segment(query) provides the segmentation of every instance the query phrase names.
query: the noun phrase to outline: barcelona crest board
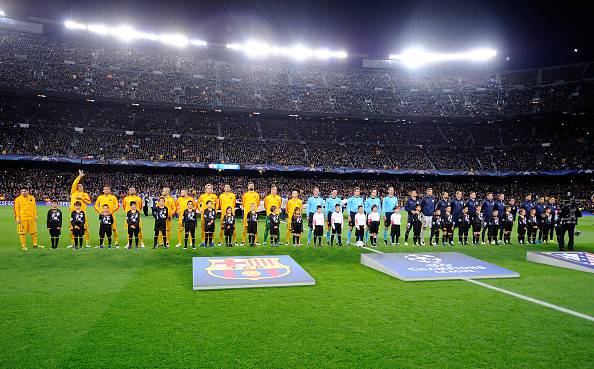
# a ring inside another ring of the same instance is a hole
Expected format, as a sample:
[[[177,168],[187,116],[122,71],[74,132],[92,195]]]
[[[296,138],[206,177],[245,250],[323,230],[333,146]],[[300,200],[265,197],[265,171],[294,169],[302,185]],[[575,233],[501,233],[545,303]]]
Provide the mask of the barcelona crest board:
[[[315,281],[307,272],[288,255],[274,255],[270,256],[239,256],[217,257],[193,257],[193,290],[268,287],[308,285],[314,285]]]

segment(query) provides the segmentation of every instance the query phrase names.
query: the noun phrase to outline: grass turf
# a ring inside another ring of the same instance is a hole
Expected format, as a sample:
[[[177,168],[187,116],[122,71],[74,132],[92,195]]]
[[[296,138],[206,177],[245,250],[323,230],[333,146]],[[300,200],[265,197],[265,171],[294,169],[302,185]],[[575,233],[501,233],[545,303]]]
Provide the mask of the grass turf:
[[[594,323],[549,309],[462,281],[403,282],[359,264],[361,249],[352,247],[344,248],[279,247],[199,249],[195,251],[170,250],[71,250],[65,248],[68,237],[63,233],[60,249],[20,251],[11,208],[0,209],[0,254],[3,260],[0,270],[0,306],[2,310],[0,368],[173,367],[321,368],[594,368]],[[458,246],[449,248],[519,272],[520,279],[491,280],[487,283],[594,316],[594,275],[525,261],[526,250],[554,250],[555,246]],[[316,286],[212,291],[193,291],[191,283],[191,255],[239,255],[243,254],[289,254],[316,279]],[[578,228],[585,233],[576,239],[578,249],[594,251],[594,218],[584,218]],[[382,252],[419,251],[418,247],[381,247]],[[97,245],[97,225],[93,214],[91,222],[92,245]],[[39,222],[40,243],[49,246],[47,233]],[[152,219],[144,218],[145,238],[150,239]],[[44,219],[46,209],[40,208],[40,218]],[[122,234],[123,224],[121,214],[118,218]]]

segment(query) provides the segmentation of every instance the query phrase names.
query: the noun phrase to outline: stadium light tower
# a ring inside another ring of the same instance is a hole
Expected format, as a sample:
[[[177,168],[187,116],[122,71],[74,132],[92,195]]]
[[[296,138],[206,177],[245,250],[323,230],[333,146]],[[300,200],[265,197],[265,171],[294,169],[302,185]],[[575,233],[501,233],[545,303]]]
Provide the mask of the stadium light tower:
[[[479,48],[461,52],[445,53],[431,52],[419,47],[414,48],[410,48],[399,54],[393,54],[389,56],[390,59],[401,61],[404,66],[408,68],[418,68],[430,63],[449,61],[465,61],[482,62],[490,60],[497,55],[497,51],[490,48]]]

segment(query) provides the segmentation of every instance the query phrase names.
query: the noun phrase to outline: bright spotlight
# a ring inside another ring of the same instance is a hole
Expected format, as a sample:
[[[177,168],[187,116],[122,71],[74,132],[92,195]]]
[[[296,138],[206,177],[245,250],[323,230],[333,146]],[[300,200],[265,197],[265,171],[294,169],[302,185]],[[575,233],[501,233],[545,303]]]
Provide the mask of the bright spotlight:
[[[302,45],[298,45],[287,47],[270,46],[264,42],[256,41],[250,41],[243,44],[234,43],[225,45],[229,49],[244,52],[247,56],[251,57],[280,56],[289,57],[299,61],[315,58],[322,60],[333,58],[343,59],[347,57],[347,53],[344,51],[332,51],[324,48],[316,49],[311,49]]]
[[[207,42],[202,40],[195,39],[191,39],[193,40],[190,40],[190,44],[196,46],[207,46]]]
[[[133,40],[134,39],[138,38],[137,31],[133,28],[127,25],[123,25],[118,27],[112,28],[109,31],[110,34],[115,37],[118,38],[124,42],[128,42]]]
[[[425,65],[431,63],[447,61],[457,61],[461,60],[474,61],[486,61],[493,58],[497,55],[497,51],[489,48],[479,48],[464,52],[444,53],[429,52],[421,48],[417,48],[406,49],[403,53],[390,55],[389,58],[393,60],[400,60],[405,67],[412,68],[417,68]]]
[[[76,30],[87,30],[87,26],[84,24],[69,20],[68,20],[64,22],[65,27],[69,29]]]
[[[0,10],[0,16],[4,16],[2,17],[6,16],[5,12],[2,10]]]
[[[158,36],[159,41],[160,41],[165,44],[170,45],[177,47],[186,47],[190,42],[186,36],[179,34],[163,34]]]
[[[92,25],[88,25],[87,29],[91,32],[100,35],[106,35],[110,33],[109,29],[107,26],[100,24],[90,24]]]

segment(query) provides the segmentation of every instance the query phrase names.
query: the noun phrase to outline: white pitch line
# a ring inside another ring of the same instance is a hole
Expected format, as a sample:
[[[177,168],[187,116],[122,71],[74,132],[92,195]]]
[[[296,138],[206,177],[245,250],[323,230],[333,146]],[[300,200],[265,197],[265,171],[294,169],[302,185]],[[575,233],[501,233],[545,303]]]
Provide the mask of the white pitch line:
[[[487,288],[521,299],[527,301],[555,310],[577,317],[594,322],[594,317],[586,314],[581,313],[559,306],[543,301],[527,296],[523,295],[501,288],[490,285],[486,283],[471,279],[463,278],[465,281]],[[384,253],[381,251],[366,247],[361,248],[374,252],[382,254]]]
[[[476,280],[470,279],[464,279],[465,281],[481,286],[515,297],[530,302],[552,309],[587,320],[594,322],[594,317],[581,313],[559,306],[543,301],[527,296],[523,295],[507,290],[484,283]]]
[[[363,246],[361,248],[374,252],[382,254],[384,253],[378,250],[374,249]]]

